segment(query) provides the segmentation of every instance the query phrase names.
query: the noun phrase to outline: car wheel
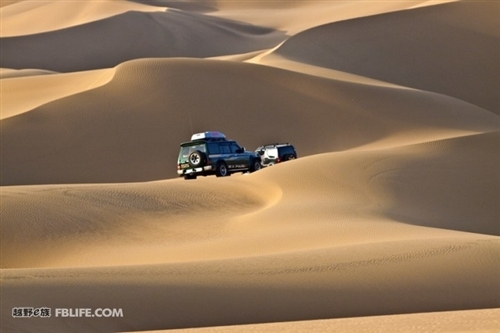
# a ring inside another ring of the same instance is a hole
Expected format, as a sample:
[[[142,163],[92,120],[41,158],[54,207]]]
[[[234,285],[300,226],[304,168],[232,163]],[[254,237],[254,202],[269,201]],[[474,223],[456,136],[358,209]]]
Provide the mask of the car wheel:
[[[206,157],[204,153],[198,150],[194,151],[188,156],[188,161],[189,165],[193,167],[197,167],[203,165],[205,161],[205,157]]]
[[[184,179],[187,180],[193,180],[197,178],[197,176],[192,174],[186,174],[185,176],[184,174]]]
[[[227,166],[224,162],[219,162],[216,167],[216,176],[219,177],[225,177],[229,175],[229,172]]]
[[[250,172],[254,172],[260,170],[261,168],[261,163],[258,159],[254,159],[251,163],[252,163],[250,168]]]

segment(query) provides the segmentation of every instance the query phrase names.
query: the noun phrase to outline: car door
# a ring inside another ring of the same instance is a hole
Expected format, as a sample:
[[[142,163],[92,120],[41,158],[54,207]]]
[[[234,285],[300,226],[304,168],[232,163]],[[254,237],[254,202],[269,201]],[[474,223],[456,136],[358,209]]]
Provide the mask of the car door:
[[[236,164],[236,154],[232,152],[231,148],[230,143],[220,143],[220,149],[222,154],[222,158],[225,162],[229,170],[234,169]]]
[[[233,168],[236,169],[244,169],[249,167],[249,163],[247,154],[245,154],[243,150],[236,142],[232,142],[231,144],[230,142],[230,147],[231,151],[234,156],[234,163]]]

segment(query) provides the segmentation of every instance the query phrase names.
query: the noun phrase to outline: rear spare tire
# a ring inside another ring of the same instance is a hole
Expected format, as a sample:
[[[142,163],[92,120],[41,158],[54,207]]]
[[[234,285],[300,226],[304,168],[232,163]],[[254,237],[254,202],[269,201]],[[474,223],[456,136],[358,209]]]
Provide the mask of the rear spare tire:
[[[198,150],[196,150],[191,153],[188,158],[188,162],[191,167],[198,167],[205,164],[206,160],[206,155],[202,152]]]

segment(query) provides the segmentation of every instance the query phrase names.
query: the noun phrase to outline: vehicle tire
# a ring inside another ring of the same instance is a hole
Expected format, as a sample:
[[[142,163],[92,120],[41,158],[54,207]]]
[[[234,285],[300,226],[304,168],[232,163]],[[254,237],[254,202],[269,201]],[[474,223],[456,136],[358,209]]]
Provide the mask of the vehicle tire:
[[[262,168],[260,160],[256,159],[254,159],[251,161],[251,165],[249,170],[250,172],[254,172],[260,170]]]
[[[295,158],[295,156],[293,155],[289,155],[286,160],[289,161],[290,160],[294,160]]]
[[[224,162],[219,162],[216,167],[216,176],[219,177],[225,177],[230,175],[227,166]]]
[[[206,155],[202,152],[198,150],[194,151],[188,156],[188,162],[191,167],[198,167],[202,165],[206,162]]]
[[[198,177],[196,175],[190,174],[186,174],[185,176],[184,174],[184,179],[187,180],[194,180]]]

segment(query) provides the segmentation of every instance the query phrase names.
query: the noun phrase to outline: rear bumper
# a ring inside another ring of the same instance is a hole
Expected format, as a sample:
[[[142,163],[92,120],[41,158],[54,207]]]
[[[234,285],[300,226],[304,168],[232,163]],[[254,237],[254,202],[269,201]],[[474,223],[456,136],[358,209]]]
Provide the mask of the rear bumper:
[[[205,174],[210,172],[214,168],[210,165],[207,166],[195,168],[189,168],[177,170],[178,175],[180,176],[194,174]]]

